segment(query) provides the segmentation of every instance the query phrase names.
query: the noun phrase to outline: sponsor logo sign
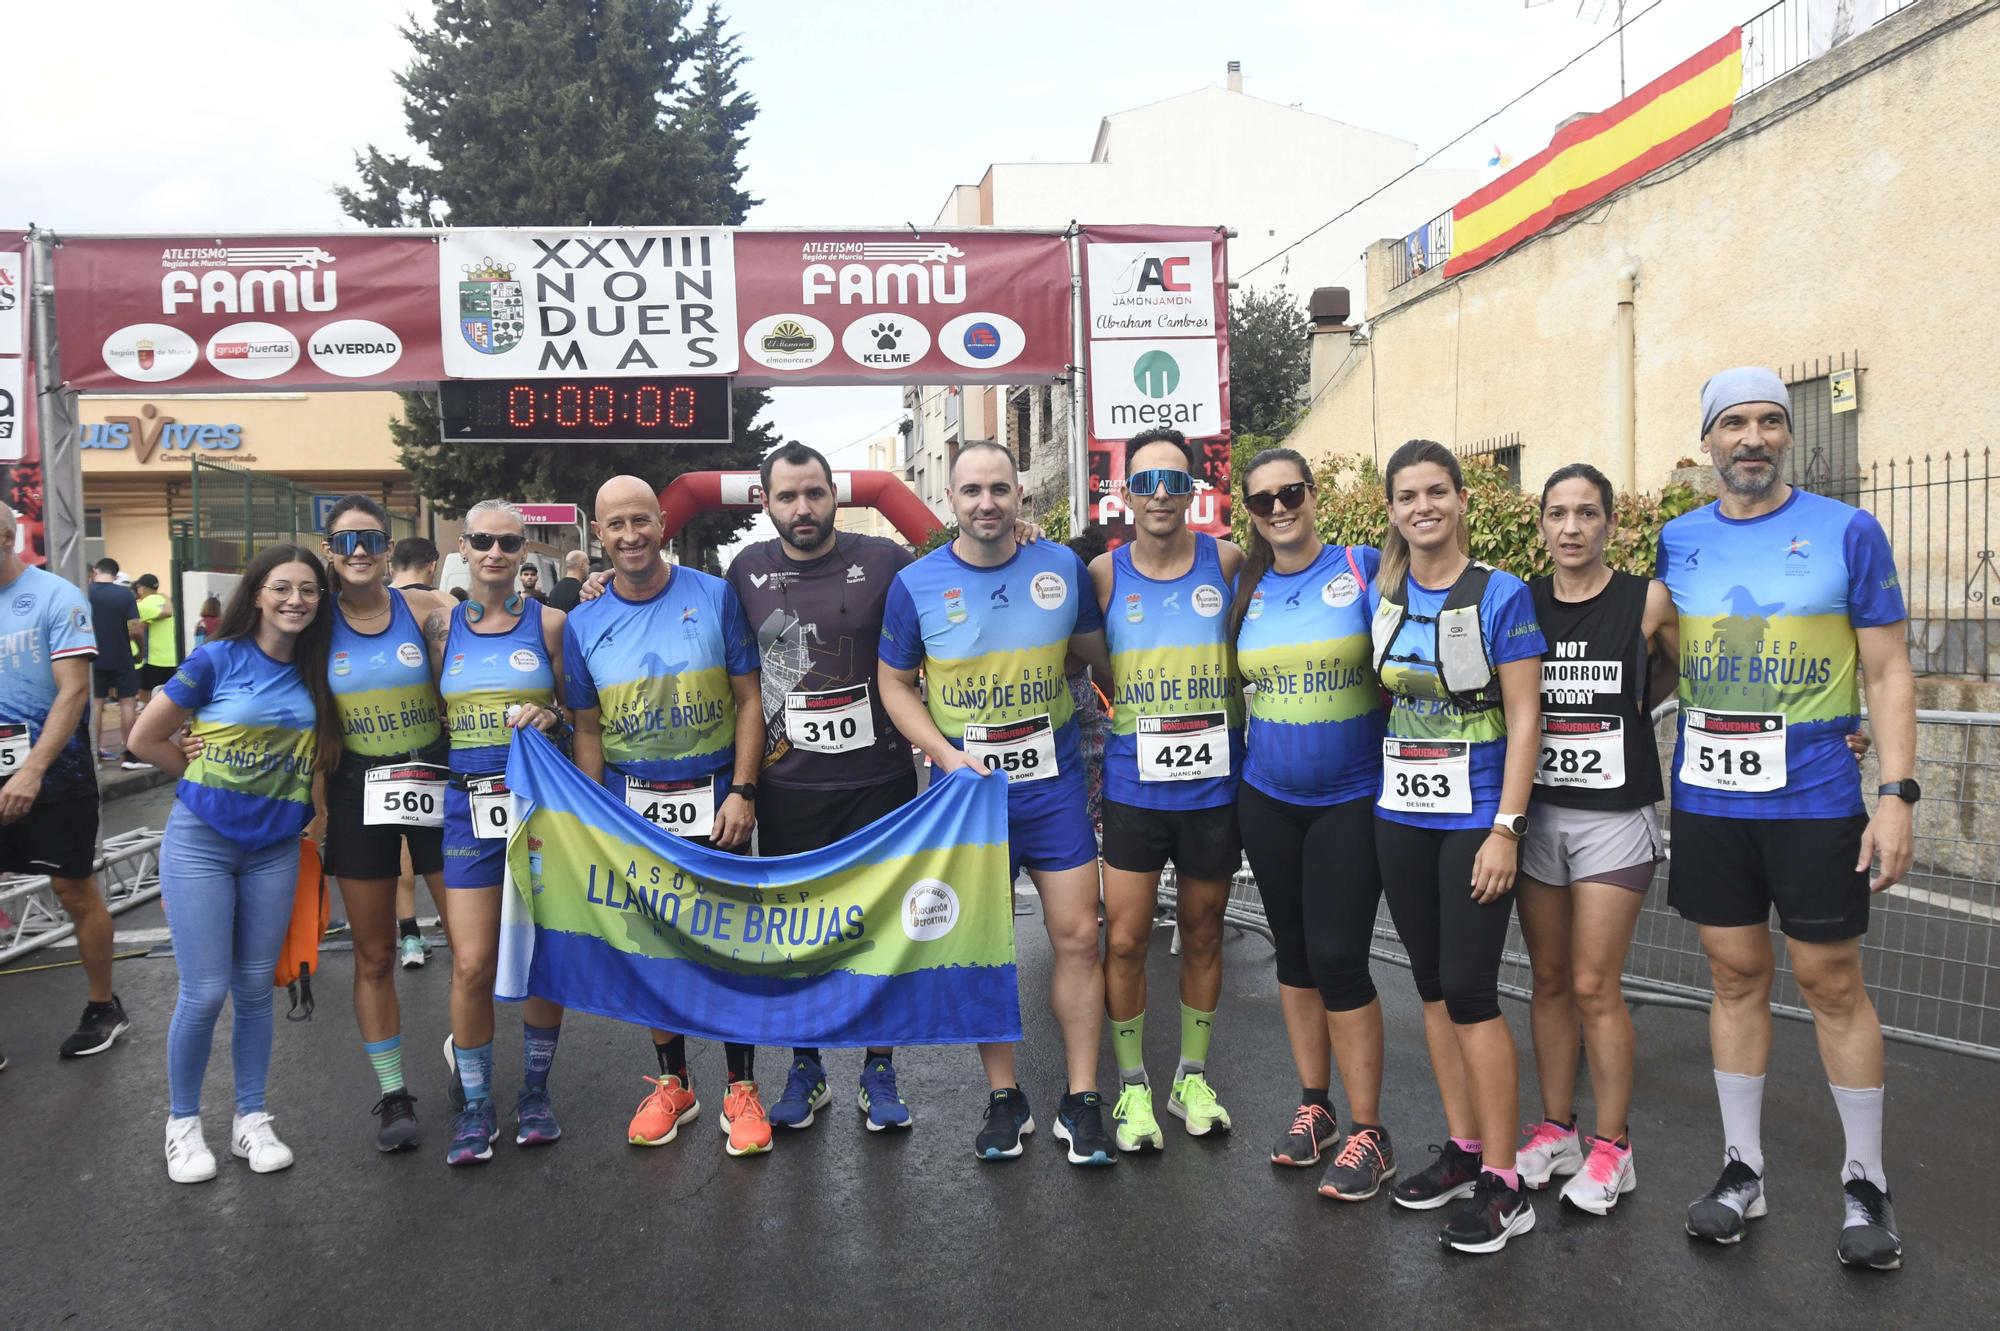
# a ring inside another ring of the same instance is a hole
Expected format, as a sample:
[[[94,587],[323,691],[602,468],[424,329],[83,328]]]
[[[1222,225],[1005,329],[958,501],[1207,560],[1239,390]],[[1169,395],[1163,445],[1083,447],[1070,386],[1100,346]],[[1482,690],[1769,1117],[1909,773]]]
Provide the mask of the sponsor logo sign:
[[[829,327],[818,319],[796,311],[762,317],[750,325],[744,336],[744,351],[757,364],[776,370],[787,371],[807,370],[822,363],[833,353],[835,340]]]
[[[1211,241],[1181,243],[1136,243],[1090,244],[1085,251],[1090,314],[1087,335],[1093,338],[1215,337],[1217,328]]]
[[[1094,341],[1090,346],[1092,435],[1106,439],[1123,439],[1155,425],[1172,427],[1192,438],[1219,433],[1223,429],[1218,343],[1212,338],[1150,341],[1132,340]]]
[[[718,227],[675,230],[619,230],[608,232],[485,230],[447,233],[436,246],[444,367],[454,377],[598,375],[605,376],[730,375],[738,368],[739,352],[732,232]]]
[[[27,288],[23,252],[16,250],[0,250],[0,357],[19,357],[25,355],[26,335]]]
[[[26,399],[25,362],[18,357],[0,358],[0,463],[10,463],[22,460],[22,447],[25,437],[25,427],[22,415]]]

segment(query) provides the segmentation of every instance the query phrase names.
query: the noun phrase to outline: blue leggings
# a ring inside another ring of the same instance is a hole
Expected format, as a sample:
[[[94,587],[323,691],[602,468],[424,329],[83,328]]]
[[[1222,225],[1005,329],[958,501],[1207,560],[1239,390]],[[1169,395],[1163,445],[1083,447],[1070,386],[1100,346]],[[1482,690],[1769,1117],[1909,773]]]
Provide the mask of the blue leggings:
[[[233,996],[232,1052],[237,1115],[263,1110],[273,1040],[274,970],[291,917],[300,859],[296,836],[249,850],[215,831],[177,801],[170,814],[159,855],[162,899],[168,919],[179,976],[178,996],[169,1031],[167,1054],[172,1116],[197,1115],[215,1027],[225,999]]]

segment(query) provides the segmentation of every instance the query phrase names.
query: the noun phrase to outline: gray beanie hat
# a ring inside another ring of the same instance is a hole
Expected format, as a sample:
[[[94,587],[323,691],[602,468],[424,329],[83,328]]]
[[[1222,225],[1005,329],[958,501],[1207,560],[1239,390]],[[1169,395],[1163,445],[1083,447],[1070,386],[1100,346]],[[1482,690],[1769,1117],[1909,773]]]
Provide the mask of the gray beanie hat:
[[[1789,426],[1789,394],[1784,384],[1774,372],[1763,366],[1746,366],[1723,370],[1710,377],[1701,390],[1702,423],[1700,435],[1705,437],[1717,417],[1727,408],[1749,402],[1772,402],[1784,409]]]

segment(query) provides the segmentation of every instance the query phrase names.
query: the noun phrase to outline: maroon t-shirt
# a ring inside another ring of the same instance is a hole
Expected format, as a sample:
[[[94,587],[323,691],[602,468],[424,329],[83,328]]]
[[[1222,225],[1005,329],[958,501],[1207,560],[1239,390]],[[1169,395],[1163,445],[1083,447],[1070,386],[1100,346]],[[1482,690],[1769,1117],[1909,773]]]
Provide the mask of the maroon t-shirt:
[[[833,789],[872,785],[903,777],[912,767],[909,743],[894,727],[880,703],[876,677],[885,599],[896,574],[914,558],[903,546],[884,538],[840,531],[831,553],[809,562],[795,561],[775,538],[746,548],[732,562],[725,577],[740,601],[760,647],[766,753],[759,783],[792,788]],[[857,743],[867,735],[861,724],[865,713],[873,744]]]

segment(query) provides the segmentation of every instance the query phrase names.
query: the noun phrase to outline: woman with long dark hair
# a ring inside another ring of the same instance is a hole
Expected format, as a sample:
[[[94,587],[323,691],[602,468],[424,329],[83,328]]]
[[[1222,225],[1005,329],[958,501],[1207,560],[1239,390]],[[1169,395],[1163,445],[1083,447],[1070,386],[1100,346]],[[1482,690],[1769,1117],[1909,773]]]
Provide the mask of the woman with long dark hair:
[[[1498,976],[1538,747],[1540,659],[1546,648],[1528,589],[1517,577],[1469,559],[1465,523],[1468,495],[1456,456],[1433,440],[1411,440],[1393,453],[1383,474],[1389,517],[1370,633],[1376,667],[1392,703],[1383,747],[1374,834],[1386,896],[1424,1005],[1426,1038],[1450,1133],[1432,1166],[1398,1183],[1391,1194],[1401,1206],[1430,1210],[1470,1194],[1470,1201],[1450,1217],[1440,1238],[1460,1252],[1495,1252],[1536,1220],[1514,1164],[1517,1061],[1511,1034],[1498,1006]]]
[[[171,1107],[165,1135],[169,1178],[185,1184],[210,1180],[217,1169],[202,1132],[200,1096],[216,1021],[226,997],[233,1005],[232,1042],[236,1100],[230,1151],[261,1174],[289,1167],[293,1154],[276,1135],[265,1102],[273,1035],[273,974],[292,911],[300,862],[299,835],[313,817],[313,783],[340,752],[340,728],[326,676],[330,633],[325,569],[314,554],[296,545],[279,545],[257,555],[234,590],[214,634],[161,686],[133,729],[131,749],[180,779],[159,855],[162,894],[179,974],[179,993],[167,1040]],[[172,737],[187,720],[201,751],[188,760]]]
[[[1270,1154],[1273,1164],[1305,1168],[1340,1143],[1319,1185],[1322,1195],[1350,1202],[1371,1198],[1397,1167],[1379,1106],[1384,1059],[1383,1018],[1369,967],[1369,948],[1382,887],[1373,855],[1354,852],[1371,844],[1383,729],[1378,687],[1368,648],[1368,595],[1380,558],[1374,548],[1323,544],[1316,530],[1316,489],[1306,460],[1292,449],[1272,448],[1255,455],[1242,477],[1243,501],[1251,516],[1250,546],[1229,611],[1229,629],[1246,689],[1246,755],[1237,801],[1240,830],[1276,945],[1282,1011],[1301,1085],[1300,1106]],[[1335,1063],[1348,1101],[1350,1131],[1342,1141],[1328,1093]]]
[[[403,1072],[400,1013],[393,976],[398,947],[396,889],[405,851],[416,875],[440,875],[444,866],[442,820],[448,756],[436,687],[419,625],[452,602],[437,592],[391,589],[385,579],[392,543],[387,512],[372,498],[354,493],[337,501],[328,516],[325,548],[337,591],[329,618],[331,633],[328,679],[341,721],[344,742],[326,784],[327,826],[324,866],[338,880],[354,946],[355,969],[353,995],[357,1025],[379,1089],[377,1149],[386,1152],[415,1148],[420,1128]]]

